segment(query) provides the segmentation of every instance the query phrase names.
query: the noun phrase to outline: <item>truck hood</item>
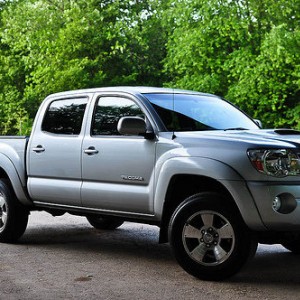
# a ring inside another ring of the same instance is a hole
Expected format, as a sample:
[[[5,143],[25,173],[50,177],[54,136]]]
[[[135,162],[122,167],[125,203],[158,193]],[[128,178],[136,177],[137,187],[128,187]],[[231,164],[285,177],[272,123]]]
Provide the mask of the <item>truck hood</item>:
[[[291,148],[296,149],[296,152],[300,152],[300,131],[281,129],[273,129],[263,130],[259,129],[257,130],[239,130],[188,132],[175,132],[175,137],[172,142],[176,145],[169,154],[171,156],[179,156],[204,158],[220,162],[232,168],[245,179],[250,180],[279,180],[284,181],[300,179],[296,176],[292,178],[288,177],[283,179],[279,179],[258,173],[251,163],[247,153],[251,149],[258,149]]]
[[[253,136],[254,140],[257,137],[262,137],[263,139],[272,140],[283,142],[288,142],[299,146],[300,142],[300,131],[289,129],[274,129],[272,130],[261,130],[251,131],[247,133],[252,136]]]
[[[289,129],[267,129],[265,130],[259,129],[257,130],[233,130],[219,131],[221,130],[213,131],[191,132],[183,132],[175,133],[176,137],[180,143],[187,144],[193,143],[198,143],[201,141],[198,139],[204,140],[208,143],[212,142],[215,144],[219,143],[224,145],[226,143],[230,144],[234,143],[245,144],[249,147],[257,147],[261,148],[268,147],[273,147],[277,148],[279,147],[300,148],[300,131]]]

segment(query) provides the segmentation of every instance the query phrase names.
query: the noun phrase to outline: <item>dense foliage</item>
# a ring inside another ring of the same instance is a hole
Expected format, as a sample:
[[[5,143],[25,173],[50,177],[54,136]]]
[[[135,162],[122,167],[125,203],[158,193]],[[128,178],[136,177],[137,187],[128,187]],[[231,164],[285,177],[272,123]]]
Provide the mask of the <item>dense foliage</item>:
[[[266,127],[275,126],[296,127],[300,128],[300,30],[300,0],[266,0],[262,1],[252,0],[210,0],[206,1],[198,0],[178,0],[168,13],[170,27],[165,66],[167,72],[173,74],[172,81],[173,85],[219,94],[232,101],[256,118],[261,118]]]
[[[117,85],[141,85],[168,86],[192,89],[221,95],[235,103],[254,117],[261,119],[266,127],[285,127],[300,128],[300,15],[300,0],[268,0],[262,1],[244,0],[73,0],[12,0],[0,2],[1,25],[0,38],[0,134],[29,134],[35,112],[43,98],[50,93],[69,89]]]

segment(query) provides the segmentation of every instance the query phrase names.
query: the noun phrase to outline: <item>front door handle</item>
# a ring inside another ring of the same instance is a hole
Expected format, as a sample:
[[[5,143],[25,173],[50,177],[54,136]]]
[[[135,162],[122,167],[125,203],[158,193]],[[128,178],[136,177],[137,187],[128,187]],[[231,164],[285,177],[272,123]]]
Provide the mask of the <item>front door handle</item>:
[[[88,155],[93,155],[98,153],[100,152],[96,149],[94,149],[96,148],[92,146],[84,150],[84,153]]]
[[[45,148],[41,145],[37,145],[36,147],[32,148],[32,152],[33,151],[37,153],[40,153],[45,151]]]

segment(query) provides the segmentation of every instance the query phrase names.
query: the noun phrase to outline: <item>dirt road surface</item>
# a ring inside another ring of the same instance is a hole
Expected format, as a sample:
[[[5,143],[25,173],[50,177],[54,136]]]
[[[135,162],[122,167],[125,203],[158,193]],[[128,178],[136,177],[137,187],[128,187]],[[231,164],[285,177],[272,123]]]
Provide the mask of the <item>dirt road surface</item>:
[[[194,278],[181,269],[172,256],[170,248],[168,244],[158,245],[158,229],[153,226],[138,224],[126,223],[117,230],[111,232],[96,230],[89,225],[85,218],[67,215],[55,218],[48,214],[39,212],[33,212],[30,217],[29,223],[26,233],[17,245],[0,244],[0,300],[29,299],[27,300],[68,299],[125,299],[131,300],[138,299],[204,299],[208,300],[227,299],[273,299],[300,299],[300,256],[295,256],[279,245],[271,246],[260,246],[255,257],[238,275],[224,282],[205,282]]]

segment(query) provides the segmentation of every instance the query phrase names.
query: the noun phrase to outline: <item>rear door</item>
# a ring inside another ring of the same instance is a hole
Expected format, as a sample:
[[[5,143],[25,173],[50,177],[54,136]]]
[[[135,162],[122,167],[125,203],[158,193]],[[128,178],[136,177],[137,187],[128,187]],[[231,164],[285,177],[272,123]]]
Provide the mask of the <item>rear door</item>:
[[[137,100],[132,97],[126,97],[119,95],[101,95],[96,99],[91,124],[87,129],[87,133],[83,141],[82,172],[83,183],[82,190],[82,200],[83,206],[110,211],[150,214],[153,210],[153,197],[152,193],[153,187],[154,174],[153,170],[154,166],[156,144],[155,140],[147,140],[142,136],[126,136],[120,135],[117,129],[118,120],[123,116],[138,116],[147,119],[145,110]]]
[[[35,128],[28,147],[28,190],[31,197],[34,201],[69,205],[81,205],[80,195],[81,181],[81,154],[84,129],[84,123],[85,113],[89,99],[87,95],[82,95],[77,97],[68,97],[58,98],[47,102],[39,113],[39,118],[36,123]]]

